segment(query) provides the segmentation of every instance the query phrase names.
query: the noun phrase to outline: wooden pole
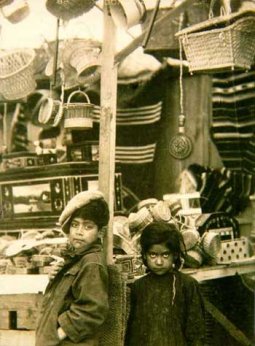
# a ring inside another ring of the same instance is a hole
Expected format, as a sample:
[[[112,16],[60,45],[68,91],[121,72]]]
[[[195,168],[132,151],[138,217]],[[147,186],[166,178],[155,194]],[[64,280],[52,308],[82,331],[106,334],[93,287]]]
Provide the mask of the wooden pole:
[[[114,64],[114,60],[116,36],[115,27],[111,17],[108,12],[107,5],[107,0],[104,0],[104,33],[102,49],[102,60],[100,101],[101,107],[99,141],[99,188],[104,194],[109,205],[110,213],[110,219],[107,232],[104,241],[104,248],[105,250],[107,263],[110,264],[113,262],[113,227],[114,205],[114,190],[115,168],[115,151],[116,129],[116,115],[117,93],[117,68]]]

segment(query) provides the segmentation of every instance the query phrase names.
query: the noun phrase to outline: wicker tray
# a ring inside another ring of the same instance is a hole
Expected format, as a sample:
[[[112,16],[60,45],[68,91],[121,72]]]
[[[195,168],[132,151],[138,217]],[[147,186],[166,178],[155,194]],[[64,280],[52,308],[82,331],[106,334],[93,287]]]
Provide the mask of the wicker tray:
[[[251,65],[255,63],[255,12],[251,11],[245,12],[212,19],[206,21],[189,28],[181,31],[176,34],[180,39],[186,55],[189,65],[189,71],[193,72],[197,71],[214,73],[237,69],[250,69]]]

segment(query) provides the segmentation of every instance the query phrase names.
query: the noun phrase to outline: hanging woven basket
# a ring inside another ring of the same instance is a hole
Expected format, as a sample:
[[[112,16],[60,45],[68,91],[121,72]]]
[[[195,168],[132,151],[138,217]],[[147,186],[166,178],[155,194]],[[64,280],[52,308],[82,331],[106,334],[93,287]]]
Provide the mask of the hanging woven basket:
[[[12,0],[0,0],[0,8],[1,8],[10,4],[14,1]]]
[[[26,0],[16,0],[14,1],[5,1],[5,4],[1,10],[4,17],[13,24],[15,24],[21,21],[27,17],[30,13],[30,9],[28,4]]]
[[[58,126],[62,118],[63,114],[63,103],[59,100],[54,99],[51,97],[47,97],[43,99],[42,99],[39,111],[38,119],[39,123],[49,126],[55,127]]]
[[[46,3],[46,7],[49,12],[55,16],[62,19],[63,20],[69,20],[73,18],[77,17],[90,10],[94,7],[95,3],[95,1],[91,0],[47,0]]]
[[[242,69],[246,70],[251,68],[255,60],[255,11],[247,11],[242,13],[234,14],[211,19],[178,32],[176,35],[180,38],[182,44],[189,64],[189,71],[194,73],[195,71],[215,73],[237,69]]]
[[[101,47],[96,43],[90,42],[87,47],[82,46],[73,52],[70,58],[70,65],[76,70],[77,74],[77,81],[81,84],[88,84],[92,83],[94,79],[100,75],[101,67],[101,58],[100,60]]]
[[[64,127],[70,129],[89,129],[93,127],[93,119],[92,117],[94,105],[90,103],[89,97],[86,93],[79,90],[72,92],[69,96],[67,102],[64,107]],[[82,95],[85,99],[86,102],[71,102],[72,99],[74,95],[78,95],[78,94]]]
[[[0,87],[1,93],[5,99],[10,100],[16,100],[21,99],[27,96],[35,90],[36,84],[34,76],[33,63],[34,58],[35,54],[34,50],[28,49],[22,49],[18,50],[13,50],[0,53]]]

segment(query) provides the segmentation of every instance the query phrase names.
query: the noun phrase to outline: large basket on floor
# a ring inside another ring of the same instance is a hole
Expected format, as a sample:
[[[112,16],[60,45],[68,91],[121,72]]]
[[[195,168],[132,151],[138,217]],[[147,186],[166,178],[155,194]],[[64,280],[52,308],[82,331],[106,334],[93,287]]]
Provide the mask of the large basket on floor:
[[[35,90],[36,84],[34,76],[33,63],[34,58],[35,54],[34,50],[30,49],[21,49],[19,50],[13,50],[1,53],[0,56],[0,91],[4,98],[10,100],[17,100],[25,97]]]
[[[237,69],[249,69],[255,63],[255,16],[253,12],[242,17],[234,15],[226,16],[224,18],[214,18],[183,30],[176,34],[180,39],[189,64],[189,68],[190,72],[197,71],[213,73]]]

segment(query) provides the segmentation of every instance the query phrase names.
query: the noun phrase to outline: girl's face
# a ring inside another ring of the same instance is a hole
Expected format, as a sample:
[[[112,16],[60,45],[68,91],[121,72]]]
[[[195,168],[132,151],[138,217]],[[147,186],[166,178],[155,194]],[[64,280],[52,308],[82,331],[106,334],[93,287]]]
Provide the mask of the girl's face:
[[[157,275],[163,275],[172,270],[173,266],[173,255],[168,248],[165,243],[161,243],[163,244],[155,244],[151,246],[146,254],[146,258],[148,267],[151,271]]]
[[[76,249],[80,248],[86,245],[89,245],[95,242],[98,238],[98,227],[94,222],[90,220],[86,220],[80,217],[75,217],[71,222],[70,224],[69,237],[70,244]]]

